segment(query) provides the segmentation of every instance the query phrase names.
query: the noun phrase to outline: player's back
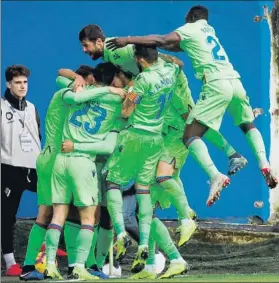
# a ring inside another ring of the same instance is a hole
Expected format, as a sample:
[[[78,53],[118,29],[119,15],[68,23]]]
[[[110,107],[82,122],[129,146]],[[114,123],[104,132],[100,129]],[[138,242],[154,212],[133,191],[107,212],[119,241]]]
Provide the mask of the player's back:
[[[97,101],[91,101],[79,105],[75,105],[70,108],[64,125],[63,134],[63,139],[69,139],[77,143],[86,143],[99,141],[103,140],[106,136],[114,127],[118,118],[120,117],[121,113],[121,102],[102,103]]]
[[[196,77],[201,80],[205,79],[207,82],[218,79],[232,79],[241,77],[234,69],[224,49],[220,43],[216,35],[213,27],[208,24],[206,20],[199,20],[193,23],[187,23],[174,31],[179,34],[181,38],[180,46],[189,56],[191,60],[196,73]]]
[[[179,71],[179,67],[175,64],[171,63],[167,63],[161,60],[159,60],[137,76],[135,85],[133,88],[134,95],[139,95],[140,103],[136,107],[129,119],[127,123],[135,128],[141,129],[159,134],[161,133],[164,120],[164,116],[170,104],[172,93]]]
[[[188,113],[194,106],[194,102],[191,93],[191,91],[188,85],[188,81],[185,74],[182,69],[179,74],[173,91],[173,95],[171,101],[171,103],[164,117],[164,124],[163,131],[166,135],[168,132],[168,128],[171,127],[177,130],[179,136],[182,136],[184,131],[186,121],[182,118],[182,114]]]
[[[55,148],[56,150],[60,150],[61,146],[62,137],[64,122],[68,111],[68,107],[66,105],[63,101],[62,96],[65,91],[65,89],[61,89],[55,93],[49,104],[45,120],[46,145],[46,146],[50,146]]]

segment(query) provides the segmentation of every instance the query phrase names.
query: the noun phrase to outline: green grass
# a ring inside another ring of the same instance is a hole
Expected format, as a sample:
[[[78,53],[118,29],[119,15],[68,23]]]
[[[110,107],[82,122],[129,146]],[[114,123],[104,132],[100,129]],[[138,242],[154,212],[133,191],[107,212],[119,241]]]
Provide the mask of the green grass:
[[[141,283],[148,282],[279,282],[279,273],[277,274],[211,274],[193,275],[185,276],[177,278],[161,280],[156,279],[154,280],[132,280],[121,278],[123,279],[118,279],[102,280],[98,282],[102,282],[139,282],[143,282]],[[14,282],[19,281],[18,278],[14,278],[2,277],[0,282]],[[64,281],[49,281],[52,282],[70,282],[66,280]]]

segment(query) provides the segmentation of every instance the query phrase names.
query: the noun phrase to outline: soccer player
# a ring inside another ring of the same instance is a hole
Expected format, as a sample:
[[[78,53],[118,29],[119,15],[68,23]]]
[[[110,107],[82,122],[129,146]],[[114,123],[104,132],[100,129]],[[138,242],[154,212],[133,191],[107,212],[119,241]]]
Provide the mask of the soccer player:
[[[160,47],[164,47],[168,48],[173,47],[175,51],[182,50],[188,54],[191,60],[196,73],[196,77],[204,83],[201,91],[200,98],[188,117],[183,139],[186,146],[190,152],[209,177],[211,182],[211,186],[209,196],[207,202],[208,206],[212,205],[220,196],[221,191],[230,183],[230,179],[219,172],[210,157],[206,146],[201,139],[210,128],[218,131],[224,114],[227,108],[232,116],[236,125],[238,125],[243,132],[258,161],[259,166],[267,184],[271,188],[275,188],[278,182],[271,170],[270,165],[267,159],[264,143],[260,133],[254,124],[254,115],[247,96],[240,79],[240,75],[234,69],[228,58],[227,54],[216,36],[214,28],[208,24],[208,9],[202,6],[195,6],[190,9],[186,16],[186,21],[185,25],[166,35],[153,35],[141,37],[136,37],[118,38],[112,39],[108,46],[113,49],[131,44],[156,45]]]
[[[86,264],[90,273],[101,278],[105,277],[100,269],[104,264],[105,259],[109,249],[110,244],[112,240],[112,233],[109,214],[107,212],[105,195],[103,186],[104,180],[101,172],[107,159],[107,155],[113,152],[115,144],[115,139],[111,140],[107,139],[104,141],[100,142],[100,145],[97,157],[96,163],[98,179],[99,190],[102,196],[100,200],[100,215],[101,213],[99,227],[94,227],[95,232],[90,252]],[[68,217],[68,219],[65,225],[65,233],[64,231],[66,245],[68,253],[69,276],[72,272],[75,255],[76,238],[79,230],[79,217],[75,215],[71,214],[71,218]],[[99,64],[94,71],[97,81],[104,78],[96,74],[97,71],[105,77],[107,72],[111,76],[115,71],[116,74],[113,80],[113,84],[122,88],[127,85],[130,79],[127,75],[117,69],[111,63],[107,63],[103,64]],[[60,70],[60,74],[74,79],[77,75],[70,70]],[[64,78],[58,77],[61,85],[62,82],[65,87],[72,81]],[[118,132],[123,126],[119,125],[122,119],[117,122],[117,126],[112,130]],[[63,145],[67,143],[67,147],[72,145],[72,141],[66,141]],[[108,103],[115,104],[115,98],[111,101],[105,101]],[[94,149],[96,149],[96,143],[91,143],[91,149],[93,145]],[[95,259],[95,247],[97,244],[96,255]],[[104,102],[105,95],[101,97]],[[113,94],[111,98],[116,97]],[[102,107],[102,103],[98,106]]]
[[[50,183],[52,170],[54,161],[57,154],[61,148],[63,125],[67,110],[66,106],[62,99],[65,88],[55,93],[50,103],[48,108],[45,122],[46,124],[46,143],[44,148],[37,160],[37,165],[36,163],[38,178],[38,203],[39,209],[37,218],[35,223],[33,226],[29,235],[27,250],[21,276],[20,274],[20,279],[25,280],[43,280],[43,275],[37,272],[34,266],[37,256],[45,237],[47,225],[49,224],[52,212],[51,191],[51,185]],[[92,68],[87,66],[81,66],[76,72],[77,74],[81,74],[88,83],[92,83]],[[76,99],[77,103],[82,102],[83,95],[79,95]],[[74,99],[74,96],[68,95],[68,99]],[[93,98],[93,96],[89,96],[88,99]]]
[[[119,135],[117,147],[109,161],[108,165],[107,186],[107,194],[108,208],[117,236],[117,259],[125,256],[127,246],[131,243],[129,238],[125,231],[122,208],[123,204],[120,186],[128,184],[131,180],[135,180],[137,199],[139,206],[139,215],[140,243],[137,254],[132,266],[132,271],[137,270],[140,266],[144,265],[148,254],[148,242],[152,217],[152,207],[149,188],[154,178],[158,161],[162,152],[163,142],[161,134],[165,112],[170,103],[171,97],[171,93],[180,68],[176,65],[158,61],[158,53],[156,48],[147,48],[137,45],[135,48],[135,56],[140,68],[144,71],[136,77],[134,86],[123,103],[122,112],[123,117],[129,117],[128,122],[128,127],[123,131]]]
[[[46,234],[47,267],[45,273],[45,278],[62,279],[54,263],[58,243],[61,231],[68,213],[70,203],[73,197],[73,204],[78,207],[80,216],[81,226],[76,242],[77,243],[75,265],[72,274],[72,278],[78,279],[89,280],[98,278],[89,273],[85,268],[85,261],[87,260],[90,248],[92,243],[94,218],[97,202],[98,204],[98,193],[96,175],[96,170],[93,158],[96,154],[96,142],[104,140],[115,123],[115,119],[119,117],[121,110],[121,97],[119,102],[112,105],[93,101],[70,107],[69,111],[65,120],[63,131],[63,140],[73,141],[72,145],[69,143],[64,142],[62,146],[62,153],[58,153],[53,167],[52,180],[52,189],[53,217]],[[113,79],[115,74],[111,72],[112,68],[110,68],[109,72],[103,73],[94,69],[94,77],[97,84],[101,84],[99,77],[104,79],[105,85],[109,85]],[[64,96],[68,93],[73,93],[71,91],[67,91]],[[115,69],[114,65],[110,65]]]

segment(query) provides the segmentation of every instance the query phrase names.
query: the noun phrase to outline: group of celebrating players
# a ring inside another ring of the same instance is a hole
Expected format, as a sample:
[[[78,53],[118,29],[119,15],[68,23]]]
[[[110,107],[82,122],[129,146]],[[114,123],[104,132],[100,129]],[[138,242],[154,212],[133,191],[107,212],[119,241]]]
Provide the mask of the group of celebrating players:
[[[75,72],[65,69],[61,70],[57,82],[61,89],[55,93],[48,107],[46,119],[46,144],[37,161],[39,214],[30,234],[21,280],[63,279],[54,261],[63,228],[68,256],[68,279],[95,280],[101,277],[97,271],[103,267],[113,236],[112,227],[117,237],[115,244],[117,262],[123,259],[132,240],[125,230],[122,207],[122,188],[132,183],[136,190],[140,237],[138,248],[132,267],[133,279],[155,279],[155,249],[156,243],[170,261],[169,268],[158,278],[167,278],[186,273],[189,268],[187,262],[183,259],[164,224],[154,216],[154,210],[158,205],[163,209],[172,206],[176,207],[180,225],[177,229],[179,236],[178,247],[184,246],[196,229],[195,214],[189,206],[180,177],[180,173],[189,152],[210,178],[210,189],[207,205],[211,206],[218,199],[223,189],[230,184],[230,178],[219,171],[214,164],[202,139],[204,137],[226,154],[229,160],[228,175],[233,175],[247,165],[247,160],[232,147],[219,131],[223,116],[227,109],[232,116],[235,123],[243,132],[258,161],[260,170],[270,188],[275,188],[278,182],[269,165],[262,136],[253,123],[254,115],[238,74],[229,61],[228,57],[215,34],[214,28],[208,24],[208,10],[202,6],[193,6],[187,14],[184,25],[165,36],[153,35],[140,37],[106,38],[98,25],[88,25],[80,31],[79,38],[83,51],[94,60],[101,58],[105,61],[94,68],[82,66]],[[176,52],[183,51],[190,57],[197,77],[203,84],[197,104],[193,101],[187,79],[182,69],[183,64],[178,58],[158,52],[157,48]],[[45,274],[41,274],[34,268],[36,257],[45,238],[47,263]],[[94,229],[94,223],[99,223],[98,233]]]

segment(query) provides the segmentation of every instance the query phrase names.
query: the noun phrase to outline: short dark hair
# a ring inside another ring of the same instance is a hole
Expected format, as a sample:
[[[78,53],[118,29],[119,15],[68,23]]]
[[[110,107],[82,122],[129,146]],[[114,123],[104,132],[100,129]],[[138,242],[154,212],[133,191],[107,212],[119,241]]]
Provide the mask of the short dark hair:
[[[145,59],[148,63],[152,63],[156,61],[158,58],[158,51],[156,47],[157,46],[146,46],[138,44],[137,43],[134,47],[135,52],[135,56],[137,57],[141,57]]]
[[[84,78],[85,78],[90,75],[94,73],[93,72],[94,68],[87,65],[82,65],[74,72],[77,74],[83,77]]]
[[[101,63],[97,65],[93,71],[93,73],[95,80],[97,83],[101,83],[105,85],[111,85],[115,76],[115,75],[119,73],[119,69],[111,63],[107,62],[105,63]]]
[[[83,41],[83,40],[87,39],[91,41],[95,41],[99,38],[103,40],[103,41],[105,40],[105,36],[102,30],[99,26],[94,24],[95,25],[88,25],[83,28],[79,33],[79,41]]]
[[[22,76],[29,77],[30,75],[30,70],[26,67],[22,65],[11,65],[6,69],[5,74],[6,81],[8,82],[12,81],[14,77]]]
[[[198,20],[205,19],[203,20],[208,20],[208,10],[207,8],[203,6],[197,5],[198,6],[194,6],[190,9],[185,18],[186,23],[188,22],[192,23],[197,21]]]

